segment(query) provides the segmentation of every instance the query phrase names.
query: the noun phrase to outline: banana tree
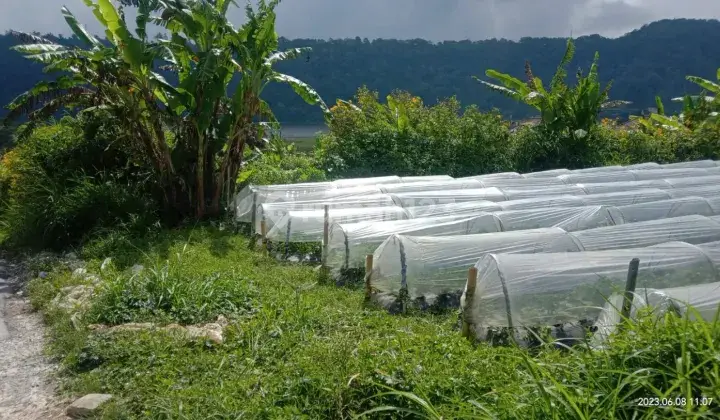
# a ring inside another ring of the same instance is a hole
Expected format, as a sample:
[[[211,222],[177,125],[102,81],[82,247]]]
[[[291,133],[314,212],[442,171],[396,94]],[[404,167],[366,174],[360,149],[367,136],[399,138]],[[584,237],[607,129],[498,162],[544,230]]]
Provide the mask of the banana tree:
[[[526,82],[510,75],[490,69],[485,72],[487,76],[500,82],[500,84],[490,83],[473,76],[477,80],[492,90],[524,103],[537,109],[540,113],[542,123],[554,131],[560,131],[569,130],[577,136],[582,137],[597,123],[597,118],[602,109],[625,105],[631,103],[626,101],[608,101],[611,82],[602,89],[598,75],[598,67],[599,53],[595,54],[594,60],[586,77],[581,72],[577,72],[577,84],[572,87],[567,85],[565,81],[567,75],[566,68],[573,58],[575,51],[573,39],[569,39],[562,59],[550,83],[549,90],[545,88],[541,79],[533,74],[530,64],[526,62],[525,68]]]
[[[128,142],[139,142],[154,164],[168,209],[178,209],[184,216],[192,207],[197,217],[219,213],[224,190],[228,198],[233,191],[246,146],[254,147],[258,143],[260,119],[275,121],[269,106],[261,97],[263,89],[271,82],[286,83],[308,103],[319,105],[328,116],[329,111],[316,91],[296,78],[274,71],[273,64],[305,54],[309,50],[300,48],[278,53],[278,37],[275,31],[275,11],[278,1],[260,1],[257,10],[247,5],[248,22],[236,30],[226,16],[233,0],[122,0],[123,4],[137,7],[136,36],[132,35],[125,22],[123,8],[116,8],[110,0],[83,0],[104,28],[109,44],[105,44],[87,32],[67,9],[63,8],[65,18],[74,33],[86,44],[84,48],[63,46],[29,34],[19,34],[23,42],[16,49],[32,59],[46,64],[46,70],[63,73],[54,81],[40,83],[11,103],[9,121],[27,113],[31,125],[44,119],[64,105],[86,110],[96,106],[111,109],[126,129]],[[167,29],[167,37],[148,41],[147,23],[153,23]],[[174,70],[179,82],[173,86],[155,71],[161,67]],[[164,136],[167,129],[175,131],[172,142]],[[239,79],[236,88],[228,95],[233,78]],[[212,209],[205,209],[209,201]]]
[[[309,48],[299,48],[278,52],[278,36],[275,30],[275,8],[280,1],[260,1],[257,8],[246,7],[247,22],[236,31],[225,16],[232,1],[220,0],[214,2],[169,0],[164,3],[162,14],[154,21],[168,29],[169,38],[161,41],[171,53],[171,64],[177,71],[179,79],[178,90],[187,93],[186,101],[179,103],[174,112],[183,116],[183,136],[188,140],[192,139],[197,155],[196,178],[197,212],[199,216],[206,212],[205,205],[210,202],[210,213],[218,214],[223,196],[228,201],[233,192],[246,147],[256,148],[259,144],[261,127],[257,119],[276,124],[271,108],[261,97],[264,88],[271,82],[286,83],[308,103],[320,106],[327,116],[329,111],[317,92],[300,80],[274,70],[273,65],[281,61],[299,57],[309,52]],[[237,86],[228,94],[232,78],[239,78]],[[205,177],[207,171],[213,171],[212,177]],[[205,191],[205,186],[210,186],[210,196]]]
[[[21,135],[27,135],[36,125],[64,107],[87,110],[100,107],[110,110],[128,134],[124,140],[145,152],[143,158],[151,161],[163,191],[164,201],[168,209],[176,205],[175,186],[173,180],[175,170],[171,158],[168,143],[163,130],[162,108],[172,98],[167,91],[173,91],[168,83],[158,74],[153,71],[153,62],[161,52],[156,45],[147,41],[145,26],[149,12],[157,2],[152,0],[140,1],[136,32],[138,36],[134,37],[127,27],[122,10],[115,7],[110,0],[83,0],[92,10],[95,17],[105,30],[107,43],[102,42],[86,30],[66,6],[61,9],[64,19],[74,34],[85,45],[81,47],[69,47],[26,33],[15,33],[21,43],[13,48],[27,58],[45,65],[44,72],[61,74],[54,80],[40,82],[6,106],[10,111],[3,122],[7,124],[25,115],[29,121]]]

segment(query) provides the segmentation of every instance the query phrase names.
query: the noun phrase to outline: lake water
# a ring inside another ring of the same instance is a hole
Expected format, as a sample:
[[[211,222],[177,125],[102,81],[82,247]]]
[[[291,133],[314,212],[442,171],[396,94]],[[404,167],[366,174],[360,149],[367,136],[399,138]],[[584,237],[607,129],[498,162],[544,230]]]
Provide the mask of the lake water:
[[[281,125],[281,135],[285,138],[289,140],[302,139],[314,138],[318,133],[323,133],[328,131],[328,127],[324,125]]]

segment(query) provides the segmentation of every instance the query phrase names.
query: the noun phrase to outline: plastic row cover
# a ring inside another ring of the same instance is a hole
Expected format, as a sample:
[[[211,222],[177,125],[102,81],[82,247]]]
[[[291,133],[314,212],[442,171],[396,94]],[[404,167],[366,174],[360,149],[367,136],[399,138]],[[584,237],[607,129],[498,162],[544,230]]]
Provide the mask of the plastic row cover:
[[[720,168],[716,167],[710,168],[688,168],[666,169],[625,170],[619,171],[579,173],[561,175],[556,177],[567,184],[590,183],[600,183],[630,181],[642,181],[659,179],[716,176],[720,175]]]
[[[264,204],[259,207],[259,214],[255,221],[256,231],[260,231],[260,220],[266,220],[267,238],[271,240],[312,241],[320,241],[322,237],[316,237],[317,231],[322,232],[322,226],[318,227],[317,223],[324,220],[324,204],[328,204],[331,209],[346,209],[355,208],[353,221],[372,220],[396,220],[396,218],[384,219],[376,214],[382,211],[378,209],[368,210],[374,215],[368,219],[361,218],[366,208],[373,208],[381,205],[388,208],[388,213],[399,213],[392,202],[381,194],[370,195],[312,202],[300,202]],[[580,196],[556,196],[516,200],[497,203],[486,201],[474,201],[459,203],[407,207],[403,213],[408,219],[436,216],[463,216],[475,215],[483,211],[495,211],[533,209],[548,207],[577,207],[597,205],[621,205],[663,200],[669,198],[668,194],[661,190],[646,189],[615,193]],[[291,235],[287,235],[287,223],[292,224]],[[301,233],[306,226],[311,233]],[[293,216],[288,216],[288,211],[295,211]],[[307,217],[307,223],[301,219]]]
[[[288,211],[268,232],[267,239],[273,241],[296,242],[322,242],[326,220],[324,210]],[[409,215],[403,208],[395,206],[387,206],[383,207],[356,208],[337,208],[329,209],[327,223],[352,223],[366,221],[383,221],[408,219]]]
[[[317,182],[315,183],[287,184],[257,186],[253,185],[248,185],[239,192],[235,199],[235,213],[236,220],[240,221],[249,222],[253,203],[253,195],[257,193],[257,199],[262,200],[268,196],[272,196],[283,197],[287,199],[292,198],[297,199],[307,194],[314,192],[327,190],[335,188],[331,182]]]
[[[452,180],[453,178],[447,175],[440,175],[436,176],[401,177],[393,176],[347,179],[325,182],[267,185],[261,186],[249,185],[242,189],[238,194],[235,200],[236,220],[243,222],[251,222],[253,205],[257,206],[267,202],[310,201],[326,198],[333,198],[355,196],[359,194],[380,193],[378,185],[423,182],[434,182]],[[328,190],[347,189],[352,189],[342,193],[321,193]],[[253,202],[254,192],[257,193],[255,204]]]
[[[380,244],[392,234],[398,234],[432,236],[450,236],[483,233],[488,231],[487,221],[484,214],[474,215],[446,216],[391,221],[348,223],[333,223],[329,231],[326,266],[331,270],[331,274],[336,278],[341,276],[343,271],[350,269],[355,270],[363,267],[366,255],[373,253]]]
[[[711,322],[717,318],[720,305],[720,282],[659,289],[646,288],[636,289],[633,295],[630,318],[636,318],[640,310],[649,307],[654,315],[660,315],[671,312],[694,319],[699,318]],[[608,298],[595,323],[596,332],[594,333],[593,340],[596,345],[601,344],[611,336],[622,319],[621,312],[624,297],[622,293],[616,293]],[[689,306],[693,310],[688,310]]]
[[[720,223],[703,216],[692,215],[681,217],[597,228],[576,232],[567,232],[559,228],[550,228],[449,237],[441,237],[393,235],[384,241],[375,251],[372,278],[373,287],[382,292],[391,293],[406,289],[410,297],[415,298],[427,295],[436,295],[455,292],[464,286],[467,269],[487,253],[543,253],[572,252],[643,247],[670,241],[679,240],[695,244],[720,240]]]
[[[599,206],[568,208],[564,207],[498,212],[478,212],[474,215],[463,215],[432,217],[383,222],[368,222],[345,224],[335,223],[330,227],[326,265],[334,276],[338,276],[344,269],[355,269],[363,267],[366,255],[372,254],[383,241],[393,234],[400,234],[410,236],[449,236],[475,234],[532,229],[544,227],[558,227],[571,231],[614,225],[607,208]]]
[[[261,232],[261,222],[265,221],[267,232],[290,211],[323,211],[326,204],[330,209],[349,208],[379,207],[394,206],[395,204],[391,196],[386,194],[375,193],[366,195],[359,195],[355,197],[333,197],[319,200],[309,201],[299,201],[267,203],[261,204],[256,207],[256,215],[254,219],[254,226],[255,232]],[[332,190],[335,191],[343,191],[341,190]]]
[[[412,218],[420,217],[441,216],[476,213],[480,211],[498,211],[531,209],[547,207],[575,207],[593,205],[600,205],[619,206],[671,199],[671,195],[666,191],[654,189],[642,189],[612,193],[597,194],[578,196],[567,195],[530,198],[500,202],[494,202],[486,200],[480,201],[458,202],[410,207],[406,208]],[[430,197],[427,204],[432,202]]]
[[[542,201],[542,197],[550,198],[564,196],[581,196],[575,200],[583,204],[606,204],[604,203],[590,203],[584,200],[587,192],[581,187],[575,186],[566,186],[523,190],[518,190],[491,188],[475,189],[422,191],[400,193],[392,195],[395,202],[402,207],[422,207],[476,201],[482,201],[501,202],[505,201],[534,200]],[[668,199],[672,198],[669,192],[657,189],[646,188],[637,190],[621,191],[607,194],[618,194],[614,197],[633,197],[633,200],[647,200]],[[512,203],[499,205],[511,206],[515,204]]]
[[[343,269],[363,267],[366,255],[374,252],[383,241],[393,234],[400,234],[408,236],[447,236],[511,231],[555,227],[559,227],[569,232],[574,232],[599,227],[693,215],[712,216],[711,219],[720,223],[720,199],[708,200],[696,196],[678,199],[641,203],[624,206],[614,206],[550,207],[533,209],[490,212],[478,211],[470,211],[448,216],[428,217],[393,222],[344,224],[333,224],[330,228],[327,265],[336,276]]]
[[[698,245],[682,242],[671,242],[645,248],[571,253],[555,253],[528,255],[491,253],[481,258],[475,266],[478,271],[474,290],[466,290],[462,300],[464,319],[470,324],[477,338],[484,339],[489,328],[546,326],[583,321],[595,321],[601,313],[608,298],[624,289],[629,263],[634,257],[640,260],[637,288],[676,288],[716,282],[720,281],[717,257],[720,253],[720,241]]]

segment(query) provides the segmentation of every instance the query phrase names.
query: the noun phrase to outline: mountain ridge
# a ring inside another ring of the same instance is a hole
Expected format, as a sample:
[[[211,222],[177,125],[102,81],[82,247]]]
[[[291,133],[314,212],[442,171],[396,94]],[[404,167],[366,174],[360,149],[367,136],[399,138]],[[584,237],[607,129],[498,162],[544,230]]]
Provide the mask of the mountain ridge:
[[[565,46],[565,38],[523,37],[516,41],[501,39],[430,42],[425,40],[362,39],[358,37],[341,39],[280,39],[281,49],[308,45],[314,49],[309,58],[280,63],[276,69],[301,79],[317,89],[326,102],[333,104],[337,98],[349,99],[359,87],[364,85],[384,96],[395,89],[408,90],[429,104],[454,95],[465,105],[474,104],[484,110],[498,108],[507,118],[522,119],[534,115],[533,109],[490,91],[474,80],[472,76],[484,77],[485,70],[493,69],[519,77],[524,77],[524,64],[527,59],[532,65],[534,74],[549,82],[563,54]],[[589,35],[576,37],[576,56],[568,68],[570,84],[578,67],[587,70],[596,51],[600,53],[599,72],[603,84],[613,80],[611,99],[621,99],[633,102],[625,113],[635,113],[654,105],[655,94],[664,99],[689,93],[697,93],[696,86],[684,80],[686,75],[694,75],[713,79],[720,64],[720,21],[712,19],[665,19],[644,25],[617,38]],[[9,48],[17,43],[11,34],[0,35],[0,52],[4,65],[0,67],[0,103],[4,105],[47,75],[41,73],[42,66],[31,63]],[[322,116],[318,109],[305,104],[286,86],[270,85],[264,93],[280,121],[292,124],[314,124],[322,122]],[[71,38],[60,38],[60,42],[77,42]]]

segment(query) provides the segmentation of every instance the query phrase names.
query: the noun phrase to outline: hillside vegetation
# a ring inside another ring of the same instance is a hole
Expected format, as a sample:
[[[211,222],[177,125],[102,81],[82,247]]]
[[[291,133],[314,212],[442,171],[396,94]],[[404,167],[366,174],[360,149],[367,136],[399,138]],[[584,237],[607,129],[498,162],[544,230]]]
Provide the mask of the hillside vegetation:
[[[480,89],[470,76],[491,68],[522,77],[524,61],[529,60],[538,76],[546,80],[552,75],[565,47],[564,38],[524,38],[517,42],[505,40],[465,41],[450,41],[435,44],[424,40],[351,39],[341,40],[279,39],[280,50],[309,46],[313,51],[297,60],[279,63],[278,70],[297,77],[313,86],[326,101],[351,97],[357,87],[365,85],[385,96],[395,89],[411,91],[429,104],[455,95],[463,104],[474,104],[484,111],[497,107],[506,118],[522,119],[535,114],[531,110],[510,101],[495,93]],[[614,81],[612,98],[633,101],[632,112],[638,113],[645,108],[655,106],[653,99],[656,94],[665,99],[685,94],[693,87],[683,79],[685,75],[692,74],[707,78],[714,74],[720,54],[720,22],[713,20],[676,19],[654,22],[616,39],[609,39],[597,35],[581,37],[576,40],[578,53],[569,68],[572,75],[577,67],[587,68],[592,60],[594,52],[598,51],[603,59],[601,77],[602,82]],[[0,35],[0,56],[4,65],[0,69],[0,103],[8,103],[20,91],[27,89],[42,77],[41,65],[30,65],[18,54],[8,50],[16,42],[10,34]],[[265,97],[280,121],[290,124],[322,123],[322,113],[295,97],[291,90],[282,86],[269,86]],[[627,112],[619,111],[614,114],[626,116]],[[73,39],[59,42],[78,42]]]

